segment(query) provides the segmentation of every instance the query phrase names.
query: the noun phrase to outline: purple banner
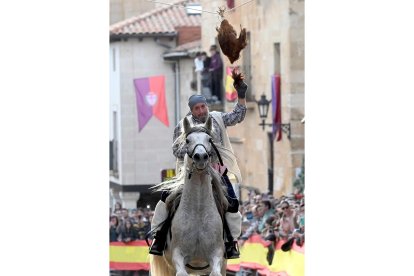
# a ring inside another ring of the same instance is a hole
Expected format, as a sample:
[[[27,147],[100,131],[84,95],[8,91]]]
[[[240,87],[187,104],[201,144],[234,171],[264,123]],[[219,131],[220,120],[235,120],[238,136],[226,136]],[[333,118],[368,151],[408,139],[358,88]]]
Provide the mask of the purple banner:
[[[145,126],[152,116],[153,115],[152,106],[148,105],[146,102],[146,96],[149,91],[150,91],[149,80],[148,78],[142,78],[140,79],[136,79],[135,78],[134,83],[136,94],[136,103],[138,115],[139,127],[139,131],[141,131]]]

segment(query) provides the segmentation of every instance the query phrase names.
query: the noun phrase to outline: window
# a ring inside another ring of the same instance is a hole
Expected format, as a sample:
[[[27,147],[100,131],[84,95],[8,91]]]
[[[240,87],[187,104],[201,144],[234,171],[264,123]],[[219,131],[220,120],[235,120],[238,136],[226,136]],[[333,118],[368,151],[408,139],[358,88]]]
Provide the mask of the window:
[[[118,147],[117,128],[117,112],[113,110],[113,117],[112,115],[113,121],[113,138],[110,142],[110,174],[115,177],[118,177]]]

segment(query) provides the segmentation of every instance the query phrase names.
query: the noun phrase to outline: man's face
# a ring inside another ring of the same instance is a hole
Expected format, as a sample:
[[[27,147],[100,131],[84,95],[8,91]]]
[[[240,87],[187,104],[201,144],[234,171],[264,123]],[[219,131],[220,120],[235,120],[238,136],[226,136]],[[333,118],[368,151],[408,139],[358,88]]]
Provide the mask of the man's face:
[[[208,108],[206,104],[204,103],[199,103],[195,105],[194,105],[191,111],[193,116],[202,122],[205,123],[207,119],[208,115]]]
[[[259,205],[257,209],[258,215],[259,217],[263,217],[264,213],[264,210],[262,205]]]
[[[142,211],[137,211],[136,216],[135,217],[139,219],[142,219],[143,215]]]
[[[122,216],[126,218],[127,216],[128,218],[128,210],[122,210]]]

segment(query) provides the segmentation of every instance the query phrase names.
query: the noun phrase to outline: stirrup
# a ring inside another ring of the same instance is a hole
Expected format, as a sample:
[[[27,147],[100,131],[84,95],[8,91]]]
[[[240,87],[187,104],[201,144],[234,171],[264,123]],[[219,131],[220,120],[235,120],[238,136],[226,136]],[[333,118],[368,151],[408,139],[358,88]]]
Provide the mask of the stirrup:
[[[237,241],[232,241],[230,242],[225,242],[225,258],[228,259],[235,259],[240,258],[240,252],[239,250]]]
[[[164,241],[158,239],[154,239],[152,243],[150,248],[149,249],[149,254],[157,255],[159,256],[163,256],[163,253],[165,249],[166,241],[162,242]],[[160,247],[162,248],[157,248],[157,246]]]

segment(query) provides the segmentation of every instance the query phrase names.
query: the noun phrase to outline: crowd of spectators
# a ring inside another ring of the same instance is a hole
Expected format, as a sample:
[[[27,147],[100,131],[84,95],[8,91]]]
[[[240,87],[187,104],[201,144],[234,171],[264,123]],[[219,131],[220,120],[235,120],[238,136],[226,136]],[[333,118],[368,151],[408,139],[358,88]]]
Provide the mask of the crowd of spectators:
[[[153,211],[148,208],[142,208],[130,209],[122,208],[121,203],[116,203],[114,209],[110,211],[110,242],[114,242],[118,241],[123,242],[128,242],[138,240],[144,240],[146,235],[150,230],[150,225],[153,215]]]
[[[238,239],[239,247],[242,247],[246,241],[254,234],[260,235],[262,239],[269,242],[267,259],[270,265],[274,259],[274,254],[276,246],[281,239],[283,242],[281,249],[284,251],[289,251],[294,243],[301,247],[304,243],[305,237],[305,221],[304,216],[305,202],[303,194],[293,194],[289,196],[282,196],[279,198],[275,198],[271,195],[263,194],[257,194],[253,191],[251,191],[247,200],[240,202],[240,206],[239,210],[242,215],[242,231],[241,235]],[[116,203],[113,209],[110,210],[110,242],[118,241],[127,243],[136,240],[144,240],[146,235],[150,230],[150,225],[153,215],[153,211],[148,208],[124,209],[120,203]]]
[[[268,263],[272,263],[276,245],[281,239],[283,242],[281,250],[285,251],[289,251],[294,243],[301,247],[304,243],[305,237],[305,202],[303,194],[293,194],[289,196],[282,196],[278,198],[265,194],[255,194],[252,190],[249,194],[249,199],[241,204],[239,210],[242,215],[242,233],[239,239],[239,246],[242,246],[248,238],[254,234],[259,234],[265,240],[270,242],[268,254]]]

